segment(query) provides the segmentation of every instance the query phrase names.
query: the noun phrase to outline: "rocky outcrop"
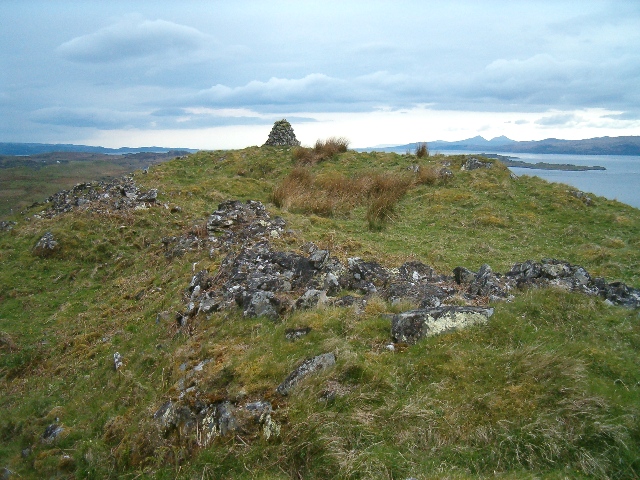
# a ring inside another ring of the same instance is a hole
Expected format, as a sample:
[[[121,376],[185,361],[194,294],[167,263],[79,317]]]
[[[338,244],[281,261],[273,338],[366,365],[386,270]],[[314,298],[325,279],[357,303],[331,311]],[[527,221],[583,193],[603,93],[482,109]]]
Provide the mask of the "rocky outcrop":
[[[516,264],[505,274],[496,273],[485,263],[476,273],[461,266],[454,269],[453,276],[439,275],[430,266],[417,262],[408,262],[397,268],[387,268],[374,261],[367,261],[357,257],[349,258],[345,264],[313,244],[304,245],[301,253],[274,249],[270,240],[287,235],[284,220],[278,217],[272,218],[261,202],[226,201],[220,204],[207,221],[208,240],[194,239],[191,244],[207,244],[211,255],[226,254],[213,278],[208,272],[201,272],[194,276],[186,291],[188,299],[186,311],[179,317],[184,325],[191,316],[240,307],[245,317],[265,316],[274,320],[293,309],[306,309],[324,306],[362,307],[370,296],[376,295],[392,303],[404,300],[419,305],[422,310],[445,307],[452,297],[465,299],[469,306],[487,305],[490,301],[509,301],[518,288],[551,286],[592,295],[600,295],[614,304],[636,307],[640,305],[638,291],[623,284],[609,284],[601,279],[592,279],[584,268],[554,259],[545,259],[540,262],[529,261]],[[340,296],[346,290],[352,294]]]
[[[31,206],[44,205],[45,209],[36,216],[50,218],[77,209],[88,209],[97,213],[105,213],[135,209],[144,209],[156,204],[158,195],[157,189],[141,190],[134,181],[132,176],[126,176],[108,181],[100,181],[77,184],[71,189],[61,191],[47,198],[44,203],[36,203]]]
[[[295,135],[290,123],[285,119],[275,122],[269,135],[267,140],[264,145],[273,146],[299,146],[300,144]]]
[[[491,168],[493,163],[489,162],[483,162],[478,159],[474,157],[472,157],[468,159],[462,167],[462,170],[473,170],[481,168]]]
[[[514,264],[506,274],[494,274],[488,265],[483,265],[478,272],[473,272],[461,267],[454,268],[454,277],[456,281],[463,289],[468,298],[478,295],[485,295],[492,300],[509,299],[516,289],[535,287],[553,287],[573,292],[602,297],[612,305],[619,305],[634,308],[640,308],[640,290],[628,286],[620,282],[607,283],[603,278],[592,278],[585,268],[555,259],[542,259],[539,263],[531,260]]]
[[[0,232],[7,232],[12,230],[16,224],[16,222],[10,221],[0,221]]]
[[[273,410],[270,402],[262,400],[236,405],[227,400],[210,403],[199,399],[191,401],[180,400],[176,401],[169,400],[159,407],[152,416],[163,436],[167,437],[175,434],[178,442],[187,443],[191,440],[199,447],[208,447],[216,438],[228,436],[236,433],[260,435],[266,439],[279,434],[281,426],[273,420],[272,415]]]

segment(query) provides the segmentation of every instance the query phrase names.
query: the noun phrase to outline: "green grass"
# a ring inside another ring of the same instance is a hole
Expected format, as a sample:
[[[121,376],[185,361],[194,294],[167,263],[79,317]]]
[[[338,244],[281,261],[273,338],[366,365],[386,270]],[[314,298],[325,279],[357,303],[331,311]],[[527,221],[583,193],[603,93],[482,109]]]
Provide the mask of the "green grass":
[[[296,166],[292,149],[256,146],[238,151],[203,152],[151,168],[148,174],[134,177],[145,188],[159,188],[159,202],[182,207],[179,213],[159,207],[104,216],[85,211],[25,222],[22,216],[13,230],[0,235],[0,463],[24,478],[349,478],[637,478],[640,473],[640,328],[637,311],[607,306],[600,299],[548,289],[519,292],[512,303],[498,303],[489,324],[425,340],[390,353],[390,321],[380,314],[403,309],[373,298],[361,314],[348,307],[296,312],[275,323],[265,319],[244,319],[238,310],[196,319],[190,330],[179,330],[172,320],[157,320],[157,313],[182,311],[184,294],[194,268],[215,272],[221,258],[201,250],[167,261],[160,239],[200,228],[220,201],[230,198],[263,200],[273,215],[282,215],[296,235],[279,240],[279,247],[295,249],[312,240],[343,260],[356,255],[394,267],[407,260],[421,260],[445,274],[460,264],[474,270],[485,262],[501,273],[520,260],[554,257],[584,266],[592,274],[640,287],[640,210],[598,197],[590,207],[567,193],[568,187],[528,177],[512,180],[504,167],[460,172],[464,158],[345,152],[309,167],[313,178],[353,178],[366,170],[404,176],[410,164],[437,170],[446,159],[455,175],[445,184],[416,180],[394,204],[393,216],[376,229],[368,228],[366,204],[337,212],[309,213],[268,204],[276,188]],[[282,427],[280,436],[266,440],[241,432],[201,449],[158,435],[150,415],[173,394],[184,363],[192,365],[214,358],[198,377],[199,388],[213,398],[268,398],[277,407],[273,417]],[[302,359],[328,351],[336,352],[337,366],[305,380],[287,398],[277,398],[273,390]],[[47,260],[32,256],[31,248],[46,230],[61,240],[62,251]],[[45,445],[39,437],[55,419],[66,429],[58,441]],[[309,325],[312,333],[295,343],[285,340],[285,329]],[[124,355],[124,369],[113,371],[113,352]],[[329,384],[339,389],[335,398],[321,399]]]

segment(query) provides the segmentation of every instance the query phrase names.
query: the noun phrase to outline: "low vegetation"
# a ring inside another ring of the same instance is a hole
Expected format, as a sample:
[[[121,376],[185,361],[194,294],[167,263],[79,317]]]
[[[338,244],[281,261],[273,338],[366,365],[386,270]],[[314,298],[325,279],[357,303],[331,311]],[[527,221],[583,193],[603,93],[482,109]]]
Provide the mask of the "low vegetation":
[[[42,202],[48,197],[60,191],[72,188],[75,184],[90,181],[106,180],[126,174],[137,169],[143,169],[187,153],[185,152],[153,153],[143,153],[120,155],[115,155],[69,152],[53,152],[27,156],[16,156],[0,155],[0,218],[20,211],[35,202]]]
[[[428,157],[429,155],[428,146],[426,142],[419,142],[416,147],[416,149],[415,154],[417,158],[421,158]]]
[[[336,173],[314,176],[307,168],[297,167],[275,187],[271,198],[276,207],[303,213],[310,213],[326,216],[346,215],[355,207],[365,205],[367,209],[366,218],[370,229],[380,229],[391,217],[395,206],[406,193],[412,184],[412,178],[406,174],[378,172],[365,172],[350,178]]]
[[[303,252],[310,241],[342,260],[357,256],[390,266],[413,260],[423,262],[448,275],[458,264],[476,271],[484,262],[503,273],[515,262],[552,257],[583,266],[592,274],[640,288],[640,210],[596,196],[588,206],[567,187],[531,177],[511,178],[505,166],[461,171],[466,156],[359,153],[327,147],[328,140],[306,161],[297,148],[253,147],[242,150],[201,152],[155,166],[133,177],[142,189],[158,189],[158,201],[148,208],[100,214],[85,207],[46,219],[42,205],[26,209],[24,215],[5,218],[18,223],[0,234],[0,464],[18,478],[261,478],[268,479],[511,478],[639,478],[640,468],[640,324],[637,311],[609,305],[599,298],[548,288],[517,291],[512,302],[492,302],[495,312],[488,324],[390,349],[390,322],[387,315],[417,307],[406,302],[391,304],[373,295],[362,310],[332,307],[289,313],[277,322],[264,318],[244,318],[240,310],[200,314],[183,327],[175,319],[188,300],[187,288],[194,272],[205,268],[214,275],[227,253],[200,248],[167,258],[163,238],[184,235],[206,239],[206,219],[224,199],[258,200],[286,221],[286,235],[270,240],[279,247]],[[268,439],[242,432],[219,438],[206,448],[159,434],[152,414],[169,399],[179,396],[176,384],[205,360],[209,361],[191,381],[212,400],[224,398],[235,404],[257,398],[269,399],[281,431]],[[286,398],[275,393],[275,388],[301,360],[329,350],[336,355],[337,365],[303,381]],[[47,230],[60,242],[61,249],[47,259],[32,255],[32,247]],[[286,340],[285,330],[310,326],[310,333],[298,341]],[[50,424],[64,429],[53,442],[43,438]],[[122,355],[123,367],[114,370],[115,352]]]
[[[332,158],[338,154],[346,152],[349,145],[349,140],[343,137],[331,137],[325,140],[317,140],[313,148],[303,147],[297,147],[293,153],[294,157],[299,165],[312,165]]]

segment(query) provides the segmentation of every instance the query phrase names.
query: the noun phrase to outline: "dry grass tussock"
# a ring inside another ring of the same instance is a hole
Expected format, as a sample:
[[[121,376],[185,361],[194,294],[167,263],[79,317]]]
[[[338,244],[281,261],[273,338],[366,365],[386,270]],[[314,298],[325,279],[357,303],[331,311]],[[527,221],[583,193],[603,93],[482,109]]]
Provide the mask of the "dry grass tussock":
[[[421,165],[418,169],[417,174],[416,183],[423,185],[435,185],[442,177],[439,171],[434,167],[427,167]]]
[[[277,207],[297,211],[327,216],[346,214],[356,206],[365,205],[367,209],[366,218],[371,229],[380,228],[386,221],[392,218],[394,207],[406,193],[413,183],[412,178],[406,174],[371,172],[362,173],[354,178],[349,178],[343,175],[336,173],[314,176],[307,168],[297,167],[273,190],[272,200]]]
[[[428,147],[426,142],[421,142],[416,145],[416,149],[415,153],[418,158],[428,157],[429,155]]]
[[[349,140],[343,137],[331,137],[325,140],[317,140],[313,148],[301,147],[296,148],[293,152],[294,157],[298,165],[313,165],[329,159],[338,154],[346,152],[350,143]]]

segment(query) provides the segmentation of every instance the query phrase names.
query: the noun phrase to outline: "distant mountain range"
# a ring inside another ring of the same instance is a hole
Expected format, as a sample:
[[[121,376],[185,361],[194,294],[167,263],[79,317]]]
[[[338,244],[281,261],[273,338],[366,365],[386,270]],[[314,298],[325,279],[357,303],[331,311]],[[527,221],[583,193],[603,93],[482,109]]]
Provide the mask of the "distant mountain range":
[[[197,149],[180,148],[150,147],[141,147],[137,148],[123,147],[117,149],[95,146],[64,144],[21,143],[6,143],[0,142],[0,155],[33,155],[54,152],[79,152],[120,155],[124,154],[147,153],[167,153],[173,151],[184,151],[192,153],[198,151]]]
[[[564,140],[552,138],[538,141],[515,141],[503,136],[487,140],[479,135],[465,140],[450,142],[438,140],[438,141],[427,142],[430,151],[454,151],[458,150],[473,151],[480,153],[495,153],[499,152],[520,153],[553,154],[600,155],[640,155],[640,136],[603,137],[581,140]],[[362,150],[374,150],[399,152],[414,151],[419,142],[389,147],[375,147]]]

